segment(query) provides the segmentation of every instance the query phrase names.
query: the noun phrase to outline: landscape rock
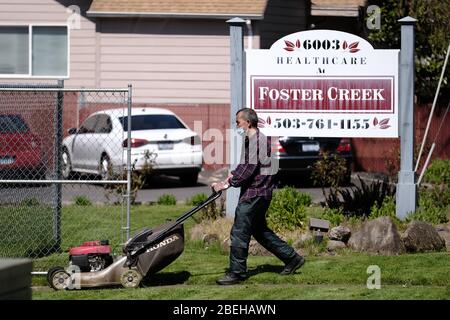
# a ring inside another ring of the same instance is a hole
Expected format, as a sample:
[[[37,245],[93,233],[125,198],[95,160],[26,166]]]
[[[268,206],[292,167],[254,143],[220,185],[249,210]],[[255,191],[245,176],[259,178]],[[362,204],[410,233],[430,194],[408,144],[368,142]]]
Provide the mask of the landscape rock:
[[[438,232],[431,224],[421,221],[413,221],[408,224],[406,231],[402,234],[402,240],[407,251],[410,252],[439,251],[445,247],[445,241],[441,237]]]
[[[450,232],[450,230],[446,225],[442,224],[439,224],[435,226],[436,231],[439,232],[441,231],[446,232]]]
[[[349,239],[351,235],[351,230],[347,227],[341,225],[331,229],[329,233],[329,238],[330,240],[334,240],[341,241],[346,243]]]
[[[360,228],[353,233],[350,238],[348,244],[350,247],[357,251],[363,251],[387,255],[397,255],[405,252],[405,248],[398,231],[394,223],[390,217],[383,216],[373,220],[363,222]]]
[[[439,236],[444,240],[446,249],[449,253],[450,251],[450,231],[438,231]]]
[[[330,251],[334,251],[338,249],[341,249],[346,248],[346,244],[344,242],[335,240],[329,240],[327,243],[327,250]]]
[[[450,252],[450,230],[449,225],[439,224],[440,225],[436,225],[435,228],[438,233],[443,240],[444,240],[446,248],[447,251]]]

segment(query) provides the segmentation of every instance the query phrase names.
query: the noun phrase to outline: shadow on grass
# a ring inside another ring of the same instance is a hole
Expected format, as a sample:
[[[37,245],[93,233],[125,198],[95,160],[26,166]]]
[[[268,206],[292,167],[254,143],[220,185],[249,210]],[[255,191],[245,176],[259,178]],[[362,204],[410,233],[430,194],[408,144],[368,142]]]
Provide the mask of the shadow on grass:
[[[255,276],[259,274],[266,273],[278,274],[284,269],[284,265],[277,265],[263,264],[253,268],[249,268],[247,272],[247,275],[250,279],[250,277]],[[229,272],[229,268],[227,268],[223,270],[225,273]]]
[[[251,269],[248,269],[248,275],[249,277],[254,276],[261,273],[274,273],[278,274],[279,273],[283,270],[284,266],[279,265],[275,265],[263,264]]]
[[[188,280],[191,275],[191,273],[187,271],[183,271],[179,272],[168,272],[158,273],[150,276],[142,281],[140,285],[147,286],[166,286],[170,285],[183,284]]]

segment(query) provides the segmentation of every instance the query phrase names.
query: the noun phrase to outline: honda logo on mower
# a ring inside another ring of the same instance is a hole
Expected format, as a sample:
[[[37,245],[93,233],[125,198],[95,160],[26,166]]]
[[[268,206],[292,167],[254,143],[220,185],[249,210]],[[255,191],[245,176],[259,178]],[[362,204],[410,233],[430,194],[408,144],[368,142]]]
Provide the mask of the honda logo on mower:
[[[176,235],[173,235],[173,236],[166,239],[157,244],[152,247],[150,247],[147,251],[147,252],[151,252],[162,247],[167,245],[179,239],[180,238]]]

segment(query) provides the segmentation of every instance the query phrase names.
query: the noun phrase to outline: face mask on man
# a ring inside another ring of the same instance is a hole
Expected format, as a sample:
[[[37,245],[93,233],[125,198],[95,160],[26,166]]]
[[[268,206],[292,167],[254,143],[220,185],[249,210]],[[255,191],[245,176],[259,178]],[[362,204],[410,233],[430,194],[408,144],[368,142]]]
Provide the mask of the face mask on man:
[[[240,127],[241,128],[237,128],[236,133],[237,131],[237,134],[241,136],[245,136],[246,134],[246,130]]]

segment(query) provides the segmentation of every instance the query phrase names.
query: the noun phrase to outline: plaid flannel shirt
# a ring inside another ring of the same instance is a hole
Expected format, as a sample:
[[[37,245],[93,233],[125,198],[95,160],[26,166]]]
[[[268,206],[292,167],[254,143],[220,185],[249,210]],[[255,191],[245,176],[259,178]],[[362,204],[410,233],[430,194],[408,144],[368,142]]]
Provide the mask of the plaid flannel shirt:
[[[269,200],[272,198],[272,193],[274,186],[274,176],[271,172],[271,138],[267,137],[258,130],[252,137],[245,137],[243,154],[241,156],[241,160],[235,170],[231,171],[232,177],[229,181],[231,186],[241,188],[240,193],[239,202],[244,202],[253,198],[261,196]],[[264,154],[264,148],[266,152]]]

